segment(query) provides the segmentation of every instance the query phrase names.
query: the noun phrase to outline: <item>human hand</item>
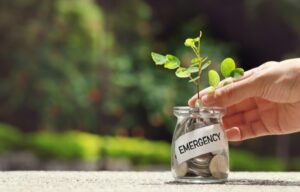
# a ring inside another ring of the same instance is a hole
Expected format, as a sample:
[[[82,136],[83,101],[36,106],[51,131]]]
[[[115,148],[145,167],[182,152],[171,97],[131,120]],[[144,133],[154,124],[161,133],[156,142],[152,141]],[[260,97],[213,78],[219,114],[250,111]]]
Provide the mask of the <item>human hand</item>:
[[[229,141],[238,141],[266,135],[281,134],[285,134],[300,131],[300,59],[293,59],[280,62],[268,62],[258,67],[246,72],[242,78],[236,80],[230,79],[233,83],[216,89],[213,93],[209,93],[209,88],[199,92],[203,105],[208,106],[216,106],[225,107],[227,112],[223,119],[223,123],[226,135]],[[190,106],[194,106],[198,95],[194,95],[188,102]]]

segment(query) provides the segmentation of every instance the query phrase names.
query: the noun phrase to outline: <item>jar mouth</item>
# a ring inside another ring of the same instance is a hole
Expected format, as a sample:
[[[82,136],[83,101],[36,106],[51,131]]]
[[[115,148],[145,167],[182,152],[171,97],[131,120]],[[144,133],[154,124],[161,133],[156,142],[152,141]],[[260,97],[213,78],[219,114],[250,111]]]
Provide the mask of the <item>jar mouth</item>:
[[[188,116],[194,114],[192,115],[199,114],[204,114],[214,116],[222,116],[225,112],[225,108],[219,107],[211,107],[203,106],[199,107],[181,106],[175,106],[173,109],[174,115],[179,116]]]

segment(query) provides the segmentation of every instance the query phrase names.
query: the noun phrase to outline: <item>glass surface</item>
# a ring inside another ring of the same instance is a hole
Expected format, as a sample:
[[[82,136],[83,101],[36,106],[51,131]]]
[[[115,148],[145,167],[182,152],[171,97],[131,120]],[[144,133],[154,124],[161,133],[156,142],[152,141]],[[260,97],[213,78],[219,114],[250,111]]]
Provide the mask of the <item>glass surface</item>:
[[[222,127],[222,117],[225,112],[223,108],[213,107],[212,108],[206,107],[197,108],[183,107],[174,107],[174,114],[177,118],[177,122],[176,127],[173,134],[172,144],[171,161],[171,166],[172,174],[176,181],[182,182],[193,183],[221,183],[226,181],[229,173],[229,162],[228,143],[225,137],[222,143],[219,147],[217,151],[211,151],[207,153],[196,156],[185,161],[179,164],[175,152],[175,141],[182,136],[192,131],[205,128],[205,129],[209,129],[215,126],[219,127],[220,126],[219,130],[224,134]]]

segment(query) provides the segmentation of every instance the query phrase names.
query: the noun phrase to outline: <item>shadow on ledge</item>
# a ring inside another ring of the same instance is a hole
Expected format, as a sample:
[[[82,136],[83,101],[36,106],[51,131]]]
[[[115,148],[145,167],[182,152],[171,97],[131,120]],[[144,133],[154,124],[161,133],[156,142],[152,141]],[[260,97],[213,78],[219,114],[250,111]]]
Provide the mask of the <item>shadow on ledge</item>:
[[[231,179],[229,180],[223,184],[221,185],[254,185],[271,186],[300,186],[300,181],[293,181],[275,180],[274,180],[256,179]],[[176,181],[167,181],[169,182],[165,182],[165,184],[184,185],[188,184],[187,183],[183,183]],[[205,185],[209,185],[211,184],[207,184]]]
[[[290,181],[278,180],[274,180],[256,179],[230,179],[224,184],[229,185],[258,185],[275,186],[300,186],[300,181]]]

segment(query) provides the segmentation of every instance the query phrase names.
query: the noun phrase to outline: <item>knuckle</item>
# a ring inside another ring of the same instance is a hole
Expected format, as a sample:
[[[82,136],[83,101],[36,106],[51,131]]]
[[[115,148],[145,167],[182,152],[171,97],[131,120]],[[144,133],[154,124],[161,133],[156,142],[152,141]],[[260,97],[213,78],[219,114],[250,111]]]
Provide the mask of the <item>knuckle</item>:
[[[254,91],[256,95],[262,97],[266,95],[269,89],[269,79],[265,74],[257,73],[259,74],[255,74],[250,80],[249,78],[249,84],[252,85],[253,85],[253,93]]]
[[[264,69],[274,65],[278,63],[279,62],[273,61],[267,61],[269,62],[265,62],[262,66],[261,64],[262,69]]]
[[[246,136],[244,131],[240,129],[240,140],[242,141],[247,139],[247,136]]]
[[[219,100],[221,105],[225,105],[226,103],[227,102],[232,98],[234,93],[233,90],[227,87],[225,87],[221,92],[217,93],[217,97],[220,98],[217,100]]]
[[[255,124],[255,122],[251,122],[250,125],[250,130],[253,136],[260,136],[260,131],[257,130]]]

